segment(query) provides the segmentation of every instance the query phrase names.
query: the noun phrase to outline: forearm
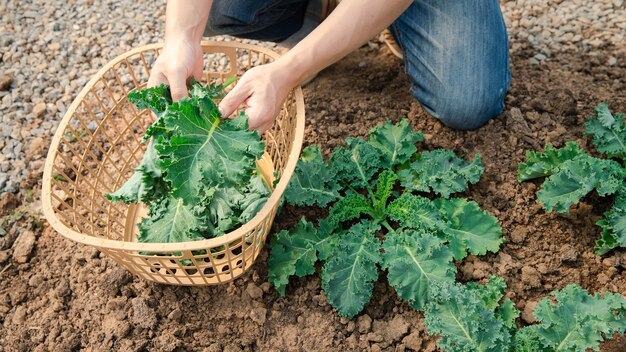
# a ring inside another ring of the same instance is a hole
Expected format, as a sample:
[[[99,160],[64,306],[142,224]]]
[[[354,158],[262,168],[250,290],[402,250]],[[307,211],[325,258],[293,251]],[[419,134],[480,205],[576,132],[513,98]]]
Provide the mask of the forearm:
[[[165,41],[167,43],[173,41],[186,40],[199,43],[203,35],[208,18],[212,3],[212,0],[169,0],[167,3],[166,18]]]
[[[293,74],[294,83],[298,84],[306,78],[332,64],[359,47],[387,27],[408,8],[412,1],[408,0],[343,0],[327,19],[322,23],[310,34],[280,59],[281,63]]]

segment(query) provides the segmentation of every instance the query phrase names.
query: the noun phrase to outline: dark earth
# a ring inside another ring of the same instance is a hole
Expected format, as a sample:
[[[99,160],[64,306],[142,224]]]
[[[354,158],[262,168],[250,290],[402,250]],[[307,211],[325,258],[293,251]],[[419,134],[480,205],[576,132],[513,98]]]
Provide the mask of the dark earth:
[[[354,320],[341,319],[325,299],[318,274],[292,281],[282,299],[267,281],[267,246],[251,271],[231,284],[212,287],[182,287],[159,285],[136,278],[95,249],[72,243],[53,231],[40,214],[41,163],[26,163],[32,172],[17,194],[3,194],[0,199],[0,224],[5,233],[0,239],[0,351],[196,351],[436,351],[436,337],[427,336],[423,323],[423,316],[398,299],[383,274],[375,286],[373,299]],[[447,148],[463,155],[482,154],[485,170],[484,177],[464,194],[500,219],[506,241],[498,254],[467,258],[458,264],[458,280],[483,282],[491,275],[503,275],[508,285],[508,295],[523,313],[517,323],[522,326],[532,321],[532,307],[550,292],[574,282],[593,292],[613,291],[626,295],[626,251],[620,250],[599,258],[592,251],[601,229],[594,225],[613,200],[592,194],[572,209],[570,216],[546,214],[535,200],[538,183],[517,183],[516,170],[527,149],[542,149],[546,142],[558,146],[571,139],[592,150],[590,143],[583,135],[582,125],[600,102],[608,102],[613,112],[626,112],[626,54],[612,47],[586,54],[564,53],[535,65],[528,62],[531,53],[519,53],[512,57],[512,83],[505,112],[481,129],[469,132],[453,131],[427,115],[409,94],[409,84],[401,63],[381,43],[372,42],[321,73],[317,79],[304,88],[307,114],[305,144],[320,144],[326,156],[347,136],[364,136],[370,128],[388,119],[396,122],[406,116],[414,128],[427,134],[423,149]],[[292,226],[302,215],[322,212],[287,207],[275,221],[274,232]],[[616,336],[602,347],[603,351],[626,351],[626,337]],[[39,160],[45,155],[48,139],[29,149],[30,161]],[[610,55],[618,58],[615,66],[604,65]]]

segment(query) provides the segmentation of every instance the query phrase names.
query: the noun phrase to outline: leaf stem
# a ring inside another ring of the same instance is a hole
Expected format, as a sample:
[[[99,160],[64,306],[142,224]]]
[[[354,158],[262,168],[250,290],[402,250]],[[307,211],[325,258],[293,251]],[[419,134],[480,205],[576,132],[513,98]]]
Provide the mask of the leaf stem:
[[[380,222],[390,233],[394,233],[395,234],[396,232],[391,226],[386,219]]]

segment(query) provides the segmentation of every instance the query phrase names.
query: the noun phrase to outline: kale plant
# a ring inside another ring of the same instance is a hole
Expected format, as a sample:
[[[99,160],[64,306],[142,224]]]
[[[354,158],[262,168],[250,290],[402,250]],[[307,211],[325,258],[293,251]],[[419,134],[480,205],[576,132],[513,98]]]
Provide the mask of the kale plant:
[[[172,103],[168,87],[163,84],[159,86],[129,93],[128,98],[138,109],[150,109],[158,119],[146,130],[147,149],[134,174],[114,193],[106,195],[108,199],[130,203],[146,203],[150,214],[139,225],[140,230],[138,240],[142,242],[179,242],[199,240],[219,236],[250,220],[262,208],[270,193],[269,188],[256,169],[256,161],[263,154],[264,144],[256,131],[249,131],[247,117],[242,112],[235,119],[223,119],[215,102],[230,81],[222,85],[211,85],[206,87],[194,82],[189,97]]]
[[[483,170],[480,157],[476,155],[473,162],[467,162],[448,150],[418,151],[415,145],[423,140],[423,134],[412,131],[406,119],[394,125],[390,121],[371,130],[368,140],[360,138],[348,138],[345,145],[334,149],[328,162],[324,162],[319,147],[311,146],[304,149],[295,173],[285,193],[286,202],[293,205],[329,207],[328,216],[318,221],[317,226],[303,218],[291,231],[283,231],[272,237],[268,279],[283,296],[290,277],[308,275],[315,272],[315,262],[322,261],[322,286],[329,302],[342,316],[351,317],[359,313],[371,298],[373,285],[379,276],[379,268],[388,271],[387,278],[400,297],[416,309],[421,310],[425,308],[430,287],[435,284],[454,282],[456,269],[453,261],[462,259],[469,254],[479,255],[498,251],[503,239],[497,219],[480,209],[477,203],[463,198],[449,198],[451,194],[466,190],[469,184],[478,182]]]
[[[586,135],[593,135],[592,142],[598,151],[610,159],[596,158],[582,150],[576,142],[567,142],[563,148],[555,148],[548,144],[543,152],[526,151],[526,162],[518,164],[518,178],[520,182],[542,177],[546,178],[537,194],[538,199],[546,210],[569,214],[570,207],[594,190],[601,196],[616,195],[616,199],[611,209],[604,214],[604,218],[597,223],[602,229],[602,237],[597,241],[595,250],[598,255],[603,255],[617,247],[626,247],[626,188],[624,184],[626,173],[624,168],[626,155],[626,125],[623,114],[612,115],[606,104],[602,104],[595,109],[595,116],[586,123]]]

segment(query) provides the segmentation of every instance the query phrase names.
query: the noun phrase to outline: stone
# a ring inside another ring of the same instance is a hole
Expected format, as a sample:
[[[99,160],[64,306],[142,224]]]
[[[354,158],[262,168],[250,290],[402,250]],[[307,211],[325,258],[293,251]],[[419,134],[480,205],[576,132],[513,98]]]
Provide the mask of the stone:
[[[39,103],[35,105],[33,109],[33,115],[37,118],[41,118],[44,114],[45,113],[47,108],[45,103]]]
[[[13,245],[13,258],[14,262],[22,264],[22,263],[26,263],[30,260],[36,241],[36,237],[34,232],[30,231],[23,231],[18,237]]]
[[[372,320],[370,316],[366,314],[363,315],[358,317],[357,322],[357,327],[359,332],[363,334],[369,332],[371,329],[372,324]]]
[[[133,313],[131,317],[131,323],[137,327],[147,329],[151,329],[155,327],[157,323],[157,316],[155,311],[151,308],[147,304],[145,299],[139,297],[135,297],[131,302]]]
[[[253,309],[250,312],[250,318],[255,322],[261,325],[262,325],[266,322],[267,309],[262,307],[257,308]]]
[[[0,91],[8,91],[13,81],[12,77],[11,77],[7,75],[4,75],[0,76]]]
[[[253,299],[256,300],[262,298],[264,292],[263,289],[257,286],[253,283],[249,283],[246,289],[247,294]]]
[[[523,321],[529,324],[531,324],[535,322],[535,318],[533,314],[533,311],[534,307],[539,303],[532,301],[528,301],[530,302],[527,302],[524,308],[521,313],[521,317]]]

